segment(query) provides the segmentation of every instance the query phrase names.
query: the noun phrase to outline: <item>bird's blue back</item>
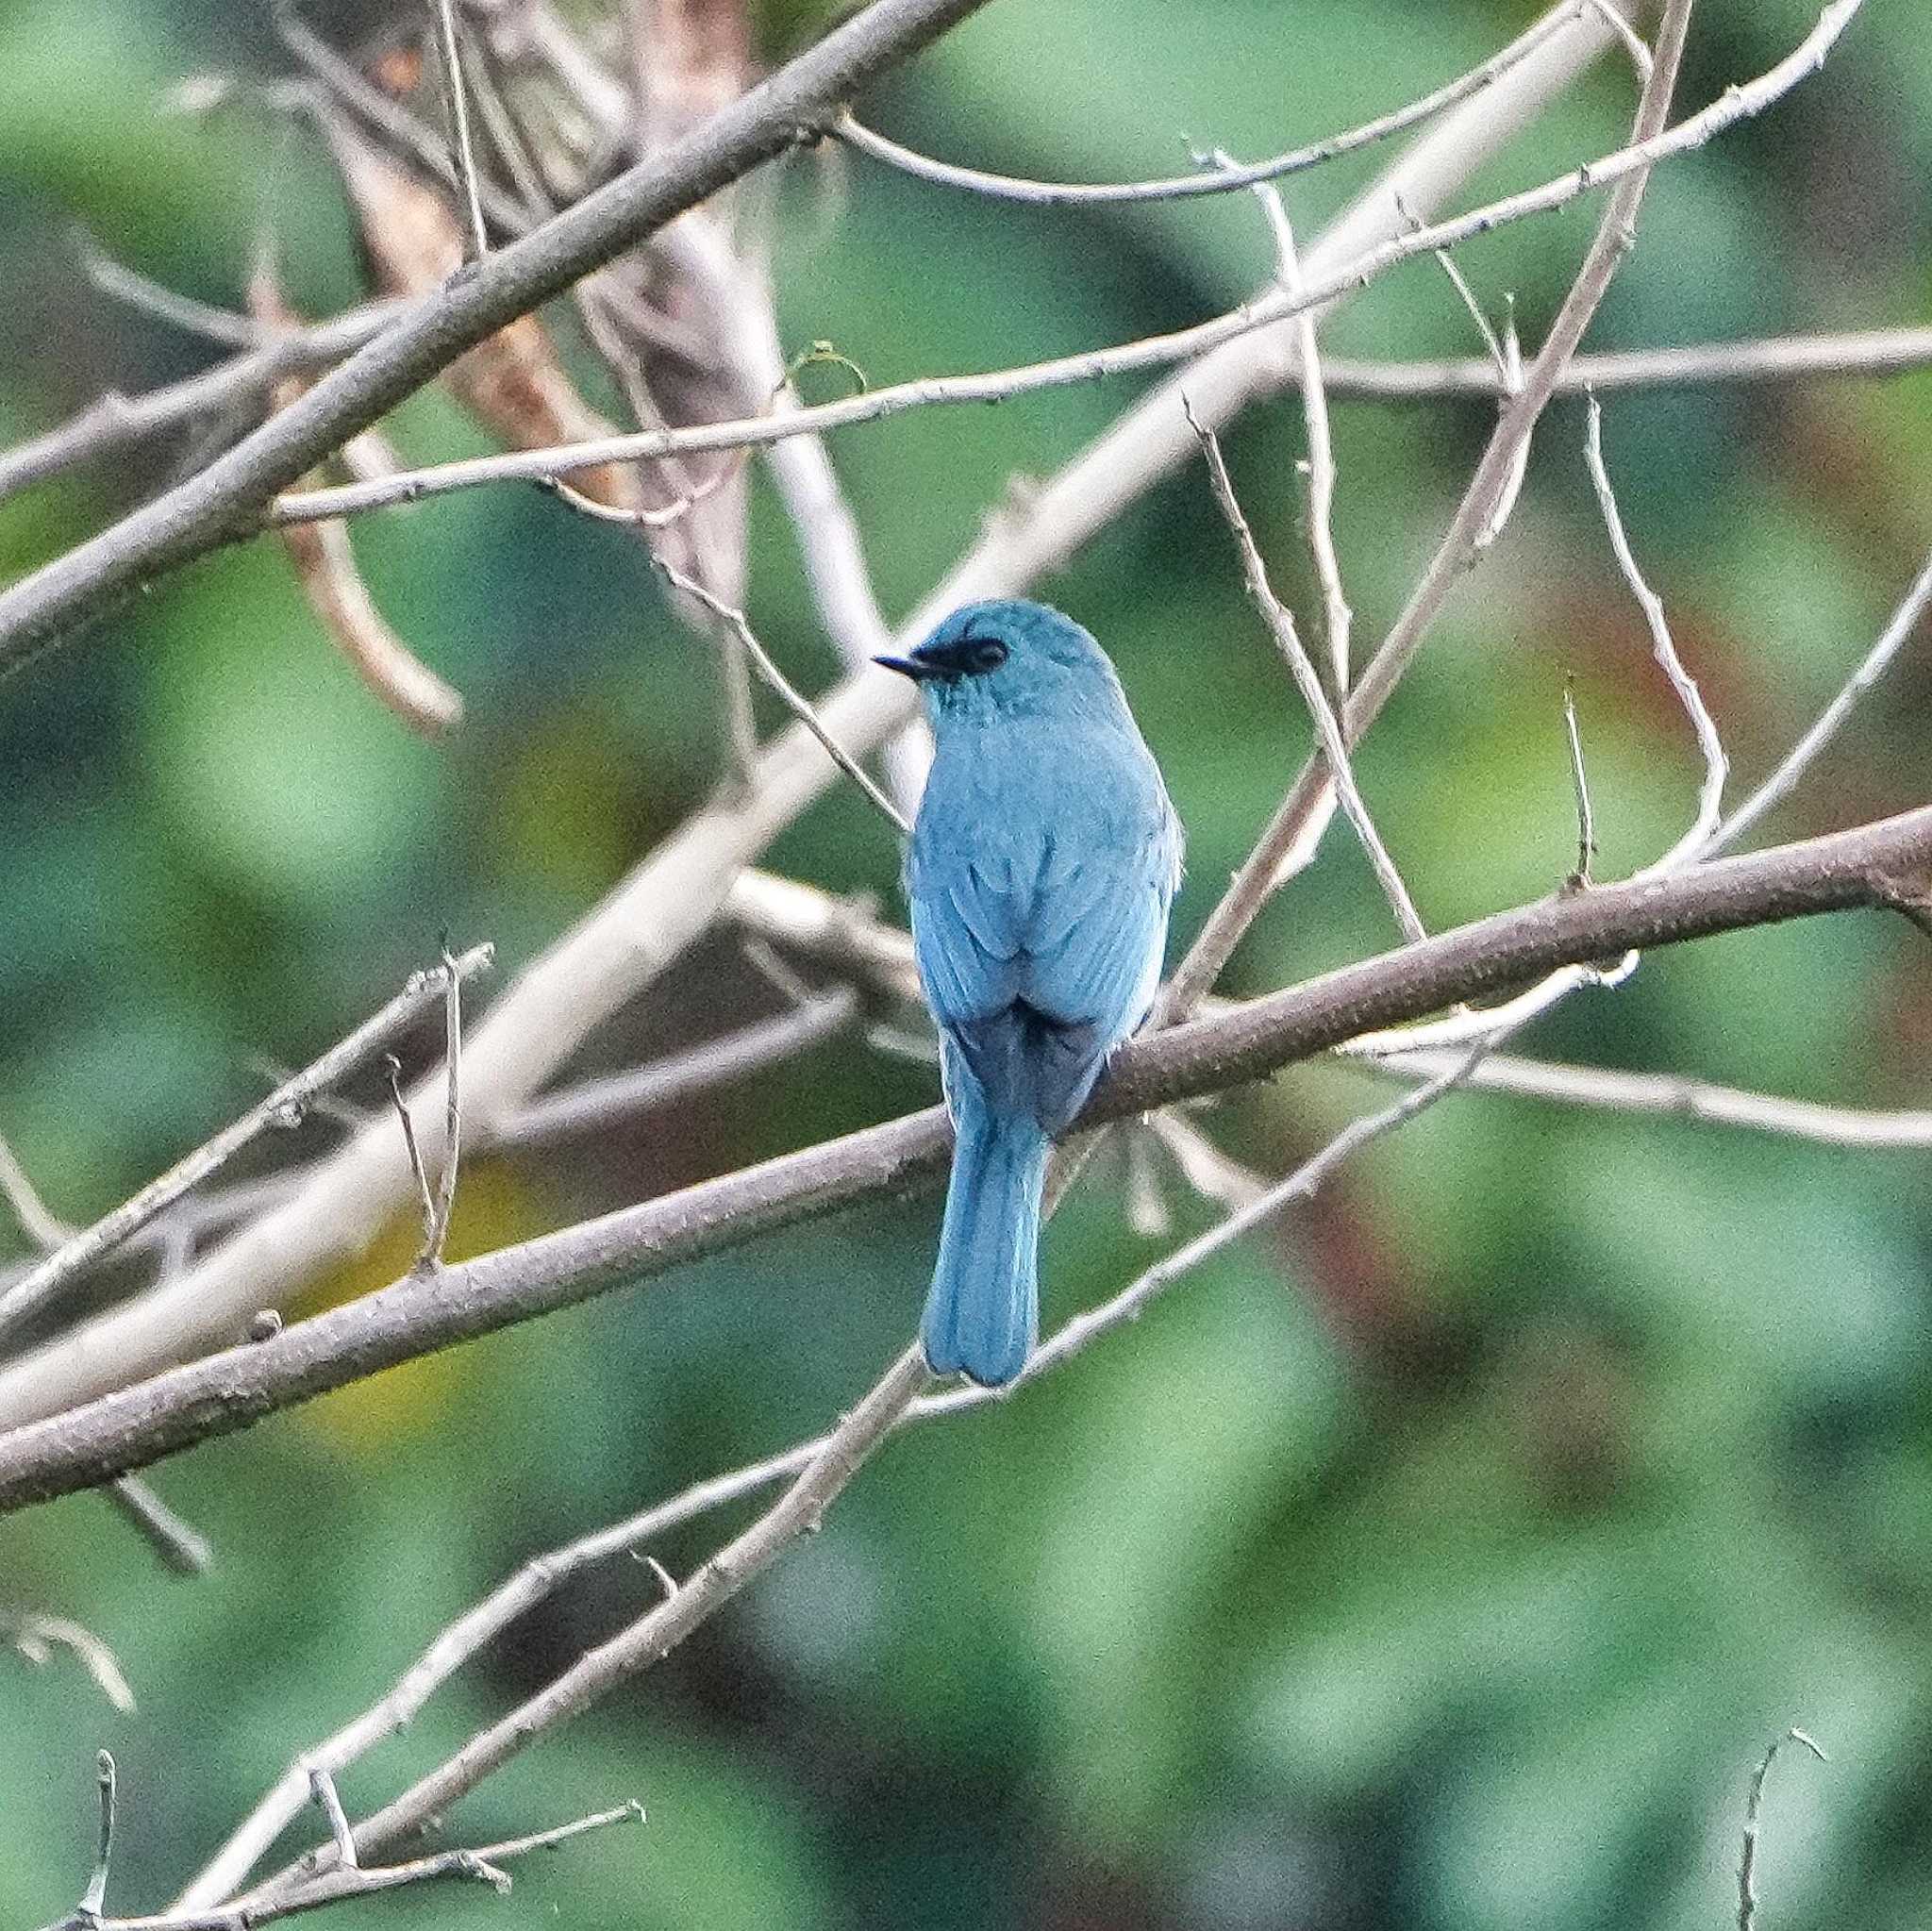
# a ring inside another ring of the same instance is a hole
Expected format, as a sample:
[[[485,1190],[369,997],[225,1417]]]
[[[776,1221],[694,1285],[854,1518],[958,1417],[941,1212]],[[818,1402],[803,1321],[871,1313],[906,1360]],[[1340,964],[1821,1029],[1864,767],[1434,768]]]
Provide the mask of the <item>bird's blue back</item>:
[[[920,977],[941,1034],[944,1074],[959,1145],[925,1334],[931,1361],[996,1384],[1018,1373],[1033,1336],[1038,1193],[1047,1141],[1072,1124],[1115,1048],[1144,1018],[1158,982],[1170,903],[1179,875],[1180,833],[1162,784],[1104,653],[1082,628],[1043,606],[1003,599],[958,610],[901,667],[921,679],[935,734],[935,757],[908,856],[907,882]],[[1004,658],[988,668],[963,668],[998,651]]]

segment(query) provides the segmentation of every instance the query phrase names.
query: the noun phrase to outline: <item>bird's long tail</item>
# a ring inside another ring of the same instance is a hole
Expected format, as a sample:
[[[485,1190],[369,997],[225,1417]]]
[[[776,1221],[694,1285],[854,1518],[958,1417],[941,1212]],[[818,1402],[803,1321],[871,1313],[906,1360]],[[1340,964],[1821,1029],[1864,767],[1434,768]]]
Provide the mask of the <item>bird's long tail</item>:
[[[1000,1387],[1018,1377],[1033,1346],[1037,1326],[1037,1256],[1041,1195],[1050,1143],[1032,1118],[994,1118],[975,1092],[960,1094],[956,1124],[957,1140],[936,1269],[921,1333],[927,1361],[936,1373],[961,1372],[983,1386]]]

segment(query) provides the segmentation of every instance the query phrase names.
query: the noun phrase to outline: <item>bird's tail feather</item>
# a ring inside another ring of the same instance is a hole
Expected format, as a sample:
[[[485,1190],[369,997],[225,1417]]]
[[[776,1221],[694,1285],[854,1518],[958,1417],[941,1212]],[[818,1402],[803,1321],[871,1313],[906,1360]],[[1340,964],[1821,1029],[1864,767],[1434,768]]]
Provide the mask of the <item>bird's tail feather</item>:
[[[1050,1143],[1031,1118],[995,1120],[976,1102],[959,1107],[958,1136],[935,1274],[923,1319],[922,1339],[928,1364],[938,1373],[962,1372],[982,1386],[1002,1387],[1018,1377],[1033,1346],[1037,1326],[1037,1254],[1041,1194]]]

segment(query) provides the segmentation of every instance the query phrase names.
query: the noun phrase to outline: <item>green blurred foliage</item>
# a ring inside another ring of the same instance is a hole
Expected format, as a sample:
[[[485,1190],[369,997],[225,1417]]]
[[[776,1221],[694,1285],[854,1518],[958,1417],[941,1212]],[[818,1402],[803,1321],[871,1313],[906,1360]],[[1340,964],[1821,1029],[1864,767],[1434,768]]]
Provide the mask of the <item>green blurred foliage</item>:
[[[461,1886],[341,1912],[336,1923],[784,1925],[1686,1928],[1729,1921],[1745,1774],[1771,1736],[1800,1722],[1835,1750],[1774,1775],[1760,1880],[1778,1925],[1921,1925],[1932,1898],[1932,1378],[1923,1156],[1860,1155],[1466,1094],[1356,1158],[1319,1200],[1012,1405],[896,1441],[803,1549],[656,1673],[478,1791],[451,1823],[475,1842],[637,1796],[651,1818],[521,1869],[509,1905]],[[328,653],[276,550],[256,543],[175,578],[0,691],[0,1128],[69,1219],[100,1211],[383,999],[446,931],[521,966],[708,793],[717,769],[710,674],[624,537],[509,490],[360,522],[356,545],[377,599],[471,706],[446,749],[408,739]],[[90,1857],[93,1748],[111,1746],[124,1774],[114,1906],[157,1908],[289,1759],[376,1695],[438,1627],[529,1554],[827,1423],[903,1341],[920,1296],[938,1207],[930,1196],[810,1228],[349,1390],[164,1468],[160,1486],[220,1546],[209,1578],[173,1583],[95,1498],[0,1522],[6,1601],[84,1622],[118,1652],[141,1706],[117,1717],[65,1654],[41,1671],[0,1649],[0,1917],[30,1924],[71,1906]],[[244,108],[200,126],[155,108],[184,75],[276,59],[258,10],[211,0],[17,0],[0,18],[0,434],[185,374],[211,352],[92,294],[61,244],[73,222],[173,287],[234,304],[263,208],[306,307],[353,299],[355,251],[322,158]],[[1688,819],[1698,772],[1601,535],[1568,402],[1549,413],[1512,534],[1457,598],[1361,760],[1362,782],[1433,925],[1549,891],[1574,857],[1560,692],[1574,676],[1608,874],[1655,856]],[[1838,687],[1931,538],[1932,375],[1894,382],[1613,396],[1605,435],[1633,538],[1749,781]],[[879,125],[963,160],[1065,178],[1174,171],[1194,142],[1259,155],[1376,112],[1479,58],[1529,15],[1520,2],[1000,0],[866,102]],[[829,340],[875,383],[1051,355],[1186,324],[1263,278],[1268,239],[1249,201],[1066,213],[990,207],[843,161],[788,163],[773,232],[787,345]],[[1824,75],[1769,119],[1660,174],[1592,347],[1900,322],[1924,312],[1932,251],[1932,43],[1912,8],[1872,6]],[[1191,829],[1183,939],[1245,848],[1307,738],[1197,472],[1168,480],[1045,587],[1112,647]],[[1650,960],[1624,990],[1576,998],[1530,1041],[1539,1050],[1869,1104],[1923,1104],[1932,1010],[1923,943],[1874,918],[1759,933]],[[472,1252],[928,1101],[931,1074],[851,1038],[592,1146],[466,1175],[455,1248]],[[1127,400],[1115,385],[848,430],[835,447],[890,611],[919,598],[1019,476],[1049,473]],[[1490,419],[1483,405],[1338,406],[1339,540],[1364,647],[1386,626],[1435,539]],[[343,1787],[365,1810],[649,1600],[650,1574],[623,1562],[561,1590]],[[1776,824],[1788,836],[1923,801],[1931,678],[1909,658]],[[1388,915],[1341,834],[1238,955],[1235,983],[1261,990],[1386,944]],[[771,990],[713,942],[606,1030],[595,1064],[644,1057],[770,1007]],[[1310,1067],[1205,1116],[1224,1145],[1275,1173],[1383,1094],[1356,1072]],[[1119,1165],[1101,1163],[1047,1237],[1049,1320],[1111,1291],[1158,1250],[1124,1230]],[[174,448],[30,492],[0,509],[0,569],[24,570],[174,474]],[[1426,262],[1381,281],[1327,331],[1351,355],[1468,353],[1472,329]],[[1238,481],[1285,593],[1306,608],[1291,401],[1230,436]],[[1486,304],[1548,318],[1594,207],[1497,233],[1461,257]],[[1781,56],[1814,17],[1807,0],[1706,0],[1694,24],[1686,95],[1703,99]],[[802,684],[834,675],[781,516],[754,500],[751,614]],[[872,813],[841,793],[780,838],[774,863],[891,902],[897,853]],[[1632,87],[1609,62],[1476,184],[1502,192],[1618,144]],[[434,396],[400,412],[396,441],[424,461],[479,448],[476,431]],[[1369,176],[1372,157],[1291,186],[1305,234]],[[408,1260],[403,1227],[306,1306],[377,1285]],[[773,0],[762,25],[774,54],[827,21],[818,0]],[[702,1522],[655,1552],[684,1571],[724,1526]],[[1176,1237],[1206,1221],[1174,1188]]]

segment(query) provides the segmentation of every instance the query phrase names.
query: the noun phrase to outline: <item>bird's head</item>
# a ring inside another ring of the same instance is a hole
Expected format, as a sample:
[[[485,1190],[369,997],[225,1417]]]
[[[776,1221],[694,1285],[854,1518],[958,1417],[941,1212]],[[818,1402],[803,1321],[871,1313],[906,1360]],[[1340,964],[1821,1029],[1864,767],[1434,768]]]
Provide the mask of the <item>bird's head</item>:
[[[968,604],[953,611],[909,655],[878,657],[874,661],[918,682],[935,724],[955,717],[1046,710],[1074,715],[1096,710],[1109,715],[1125,707],[1110,660],[1087,630],[1058,611],[1029,600],[997,599]]]

